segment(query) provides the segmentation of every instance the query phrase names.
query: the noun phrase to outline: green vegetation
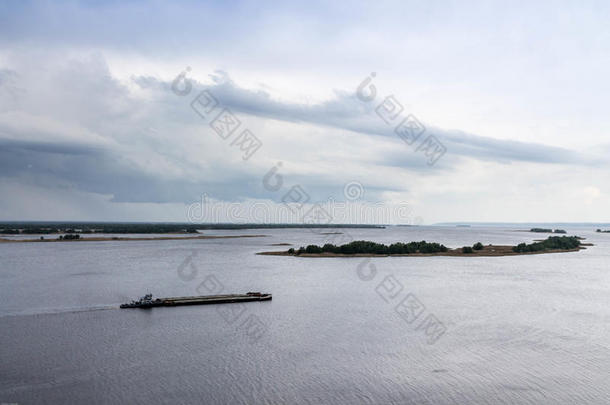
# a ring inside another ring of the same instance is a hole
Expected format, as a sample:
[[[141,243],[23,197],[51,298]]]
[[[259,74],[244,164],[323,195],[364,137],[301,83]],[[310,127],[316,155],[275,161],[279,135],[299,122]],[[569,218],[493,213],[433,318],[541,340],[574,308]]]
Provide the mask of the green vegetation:
[[[566,231],[562,229],[558,229],[540,228],[532,228],[531,227],[530,232],[545,233],[554,233],[563,234],[567,233]]]
[[[530,244],[522,243],[514,247],[512,251],[521,253],[530,252],[537,252],[547,250],[556,249],[565,250],[578,248],[581,244],[579,238],[575,236],[552,236],[541,242],[535,242]]]
[[[298,255],[304,253],[314,254],[325,253],[348,254],[403,254],[447,252],[449,250],[444,245],[437,243],[429,243],[425,241],[404,243],[399,242],[389,245],[382,244],[370,241],[361,240],[338,246],[331,244],[326,244],[322,247],[315,245],[309,245],[305,248],[301,247],[297,250],[289,249],[288,253],[292,253],[291,250]]]
[[[0,232],[0,233],[5,234],[18,234],[20,233],[18,229],[2,229]]]
[[[76,240],[80,239],[80,235],[78,234],[68,234],[64,235],[60,235],[59,238],[61,240]]]
[[[327,253],[351,255],[354,254],[375,254],[382,255],[415,254],[430,254],[450,251],[447,247],[438,243],[430,243],[425,241],[404,243],[399,242],[387,245],[370,241],[359,240],[338,246],[331,244],[326,244],[322,246],[314,245],[310,245],[296,249],[292,248],[288,250],[288,253],[297,255],[304,254],[320,254]],[[580,238],[576,236],[550,236],[546,240],[529,244],[523,243],[516,246],[512,247],[512,251],[518,253],[538,252],[548,250],[569,250],[578,248],[581,245]],[[463,254],[472,254],[485,248],[480,241],[471,246],[464,246],[458,250]]]

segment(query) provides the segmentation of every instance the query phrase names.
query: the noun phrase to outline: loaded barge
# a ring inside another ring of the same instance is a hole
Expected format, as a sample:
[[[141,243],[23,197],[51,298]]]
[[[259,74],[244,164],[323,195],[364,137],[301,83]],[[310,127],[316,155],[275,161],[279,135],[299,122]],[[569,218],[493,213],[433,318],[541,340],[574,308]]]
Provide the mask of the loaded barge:
[[[129,303],[120,305],[120,308],[149,308],[163,306],[199,305],[212,304],[231,303],[255,301],[266,301],[272,299],[272,295],[258,292],[249,292],[246,294],[231,294],[202,296],[180,297],[160,298],[152,299],[152,294],[148,294],[142,297],[138,300],[134,300]]]

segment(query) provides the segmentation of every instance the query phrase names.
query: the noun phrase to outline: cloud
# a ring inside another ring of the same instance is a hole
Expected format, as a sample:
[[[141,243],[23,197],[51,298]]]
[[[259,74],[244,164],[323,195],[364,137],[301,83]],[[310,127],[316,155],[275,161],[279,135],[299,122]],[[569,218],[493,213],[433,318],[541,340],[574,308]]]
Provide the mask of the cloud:
[[[347,8],[341,3],[292,3],[265,5],[253,1],[226,2],[48,1],[0,2],[0,186],[7,218],[21,219],[34,198],[53,200],[53,214],[68,219],[71,212],[86,212],[79,204],[88,204],[107,219],[130,217],[138,206],[166,220],[166,208],[177,214],[179,205],[199,200],[202,193],[222,201],[279,200],[292,185],[301,185],[314,200],[343,199],[343,186],[353,180],[364,185],[368,201],[409,201],[429,223],[438,220],[521,220],[526,214],[533,220],[605,216],[608,191],[607,127],[608,60],[605,39],[608,5],[575,7],[563,5],[500,5],[386,2],[383,6],[359,1]],[[404,143],[375,112],[375,108],[390,92],[426,126],[426,135],[435,135],[448,151],[432,168],[423,153]],[[198,93],[206,88],[264,143],[262,148],[246,162],[233,137],[224,141],[188,105]],[[379,93],[375,102],[363,103],[353,95],[363,75],[375,71]],[[187,65],[193,67],[194,89],[188,96],[180,97],[171,92],[172,78]],[[281,162],[284,187],[275,193],[265,189],[261,181],[270,168]]]
[[[225,105],[238,112],[271,119],[293,122],[299,122],[327,126],[368,135],[397,138],[394,127],[387,124],[375,113],[374,108],[383,100],[379,99],[374,103],[365,103],[359,100],[353,92],[335,91],[335,98],[319,104],[301,104],[275,100],[263,90],[255,91],[238,87],[225,71],[216,71],[211,77],[213,84],[209,85],[194,82],[198,91],[206,89]],[[608,162],[592,155],[559,147],[532,142],[526,142],[499,139],[466,133],[462,131],[441,129],[424,122],[428,129],[428,133],[432,133],[444,143],[448,150],[448,156],[458,156],[507,163],[515,161],[555,164],[567,164],[591,166]],[[153,78],[137,78],[134,80],[144,88],[150,88]],[[406,166],[425,168],[425,162],[420,159],[418,164],[406,161]],[[156,82],[159,88],[169,88],[169,83]]]
[[[0,151],[2,174],[45,187],[61,187],[108,195],[116,202],[187,202],[195,200],[204,192],[227,201],[271,197],[261,186],[262,177],[277,159],[291,161],[291,180],[308,188],[313,197],[322,200],[331,195],[340,199],[342,186],[364,170],[413,172],[433,176],[456,167],[463,158],[504,163],[527,162],[550,164],[591,165],[597,160],[578,152],[539,144],[497,139],[426,127],[446,145],[448,152],[433,169],[429,167],[424,156],[414,152],[375,114],[373,103],[365,104],[348,91],[337,91],[334,98],[317,104],[304,104],[277,100],[264,91],[241,88],[223,71],[212,73],[210,83],[194,82],[193,92],[183,99],[171,93],[171,82],[152,77],[134,76],[132,82],[139,90],[130,89],[130,85],[112,76],[102,56],[94,55],[52,66],[43,78],[26,69],[22,72],[7,70],[1,71],[0,90],[2,106],[11,106],[0,112]],[[248,117],[247,126],[260,128],[257,134],[268,141],[259,161],[243,162],[187,105],[200,90],[209,90],[222,105]],[[384,193],[408,190],[395,175],[370,186],[368,198],[380,198]],[[325,151],[316,148],[317,144],[334,145]],[[314,170],[311,159],[316,159],[321,170]],[[278,123],[272,131],[270,122]]]
[[[163,210],[171,210],[174,220],[185,220],[178,206],[200,200],[202,193],[220,201],[279,201],[294,184],[303,187],[314,201],[344,200],[343,189],[346,182],[357,181],[366,188],[365,199],[372,202],[383,201],[407,202],[415,204],[414,214],[430,222],[459,216],[458,210],[468,206],[462,199],[489,193],[499,184],[493,175],[530,177],[533,172],[546,171],[545,182],[554,177],[553,172],[571,167],[580,172],[605,165],[594,147],[582,152],[555,146],[480,136],[461,131],[440,129],[425,121],[427,132],[436,135],[447,148],[447,153],[432,167],[427,165],[426,157],[404,143],[374,111],[377,102],[364,104],[348,90],[338,90],[326,102],[302,103],[276,97],[261,88],[240,86],[224,71],[214,71],[208,81],[193,82],[193,92],[182,98],[171,92],[171,81],[160,77],[135,75],[127,80],[114,76],[101,53],[90,53],[61,61],[50,59],[44,72],[32,66],[29,56],[13,59],[11,68],[0,71],[0,176],[3,192],[10,195],[3,206],[22,217],[25,204],[20,209],[19,198],[47,196],[53,204],[54,217],[69,218],[70,209],[85,218],[81,204],[89,204],[110,220],[115,206],[116,218],[140,218],[133,208],[139,204],[158,218],[168,219]],[[227,140],[223,140],[190,108],[190,103],[201,90],[209,90],[224,107],[230,108],[263,143],[261,150],[247,162],[242,159],[242,153]],[[265,189],[262,182],[265,175],[277,162],[282,162],[283,188],[275,193]],[[597,183],[590,183],[600,194],[587,193],[593,207],[606,199]],[[453,216],[439,217],[433,210],[441,210],[443,203],[453,206],[445,210]],[[478,200],[476,206],[483,211],[486,203]],[[21,184],[25,193],[16,192]],[[63,205],[67,213],[59,214]]]

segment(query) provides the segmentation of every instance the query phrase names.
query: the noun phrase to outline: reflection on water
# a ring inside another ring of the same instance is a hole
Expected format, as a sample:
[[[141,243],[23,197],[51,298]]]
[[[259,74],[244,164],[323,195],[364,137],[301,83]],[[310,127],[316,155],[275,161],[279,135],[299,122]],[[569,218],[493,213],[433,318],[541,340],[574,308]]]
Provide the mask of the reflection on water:
[[[534,234],[494,228],[391,227],[386,229],[339,230],[342,235],[321,235],[310,230],[264,230],[265,238],[165,241],[0,244],[0,402],[35,403],[329,403],[351,404],[403,403],[610,403],[610,313],[609,236],[586,229],[569,230],[597,245],[579,253],[492,258],[414,257],[373,258],[358,271],[363,259],[256,256],[255,252],[288,248],[269,244],[286,242],[297,246],[322,243],[330,238],[367,239],[385,243],[416,240],[436,241],[454,247],[476,243],[515,244],[540,237]],[[272,302],[252,302],[241,307],[201,306],[144,310],[117,310],[118,305],[149,292],[157,296],[197,295],[212,279],[228,292],[267,291],[274,294]],[[427,334],[416,326],[432,313],[447,329],[432,345]],[[418,319],[409,323],[416,311],[400,312],[396,307],[411,293],[426,309]],[[257,340],[249,339],[247,319],[256,319],[265,327]],[[218,234],[245,233],[249,231],[214,231]],[[376,273],[363,273],[373,265]]]

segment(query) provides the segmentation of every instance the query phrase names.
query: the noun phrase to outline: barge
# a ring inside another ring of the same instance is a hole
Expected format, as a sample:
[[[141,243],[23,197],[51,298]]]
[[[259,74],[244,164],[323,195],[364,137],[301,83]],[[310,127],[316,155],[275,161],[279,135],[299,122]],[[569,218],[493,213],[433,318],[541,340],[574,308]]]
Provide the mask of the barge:
[[[129,303],[120,305],[120,308],[148,308],[164,306],[200,305],[213,304],[232,303],[256,301],[267,301],[273,299],[271,294],[256,292],[249,292],[245,294],[230,294],[201,296],[179,297],[159,298],[153,299],[151,294],[147,294],[138,300],[134,300]]]

